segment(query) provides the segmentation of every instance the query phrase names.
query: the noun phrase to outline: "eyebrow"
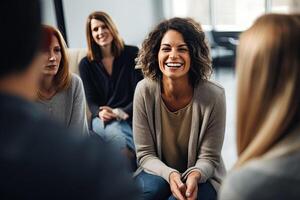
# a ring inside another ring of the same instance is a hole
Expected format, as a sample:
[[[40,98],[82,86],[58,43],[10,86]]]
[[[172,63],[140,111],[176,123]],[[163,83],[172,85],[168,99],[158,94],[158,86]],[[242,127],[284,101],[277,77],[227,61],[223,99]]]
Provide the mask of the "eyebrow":
[[[183,43],[185,44],[181,44],[176,47],[188,47],[187,44]],[[164,43],[160,45],[163,46],[163,45],[166,46],[171,46],[171,45],[167,43]]]

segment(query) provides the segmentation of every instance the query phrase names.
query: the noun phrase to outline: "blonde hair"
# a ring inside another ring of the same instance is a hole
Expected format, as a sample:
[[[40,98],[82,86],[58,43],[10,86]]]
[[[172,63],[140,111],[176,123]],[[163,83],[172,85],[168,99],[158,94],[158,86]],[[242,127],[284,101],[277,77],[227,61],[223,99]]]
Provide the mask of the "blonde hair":
[[[300,85],[300,30],[299,15],[267,14],[257,19],[252,27],[242,34],[240,38],[240,44],[238,48],[237,59],[238,88],[237,117],[237,147],[239,158],[236,167],[238,167],[250,160],[261,156],[265,153],[287,134],[288,130],[294,126],[299,117],[300,95],[299,91]]]
[[[95,60],[100,61],[102,58],[101,50],[99,46],[94,40],[92,35],[91,26],[91,20],[94,19],[102,21],[108,28],[113,37],[112,46],[112,53],[116,58],[120,55],[124,48],[124,43],[119,33],[115,24],[112,19],[107,13],[99,11],[97,11],[90,14],[87,19],[86,26],[87,47],[88,50],[87,55],[88,60],[91,61]]]

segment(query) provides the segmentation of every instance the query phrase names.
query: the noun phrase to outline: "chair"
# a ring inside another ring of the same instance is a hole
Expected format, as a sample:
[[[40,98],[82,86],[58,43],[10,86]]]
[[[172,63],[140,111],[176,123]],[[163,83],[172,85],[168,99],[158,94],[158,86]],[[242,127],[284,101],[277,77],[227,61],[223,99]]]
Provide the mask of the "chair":
[[[206,35],[210,44],[211,48],[211,53],[213,62],[213,66],[217,69],[221,67],[234,67],[235,63],[236,49],[236,47],[238,43],[238,38],[239,32],[220,32],[213,30],[212,31],[206,32]]]
[[[87,54],[87,49],[83,48],[69,48],[67,52],[68,52],[69,63],[70,71],[71,72],[76,74],[80,76],[79,71],[79,63],[83,57],[85,57]],[[89,128],[91,128],[91,113],[88,106],[86,104],[86,114],[88,122]]]

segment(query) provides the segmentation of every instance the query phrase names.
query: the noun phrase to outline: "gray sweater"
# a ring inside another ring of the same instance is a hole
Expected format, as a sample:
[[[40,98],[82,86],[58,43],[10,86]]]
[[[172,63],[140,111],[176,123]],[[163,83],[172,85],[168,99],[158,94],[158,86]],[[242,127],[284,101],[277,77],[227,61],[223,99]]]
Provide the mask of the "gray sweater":
[[[219,200],[264,200],[268,199],[273,200],[296,200],[300,199],[300,145],[300,133],[299,129],[289,135],[264,156],[262,158],[251,161],[240,168],[231,172],[225,180],[221,188],[219,196]]]
[[[220,86],[210,81],[202,81],[194,90],[191,129],[188,147],[188,163],[187,169],[182,175],[184,180],[192,170],[198,170],[201,174],[201,178],[200,183],[208,181],[212,183],[216,190],[218,190],[222,177],[225,175],[225,168],[221,156],[221,151],[224,137],[225,125],[225,118],[226,110],[224,89]],[[171,168],[162,162],[161,131],[161,111],[160,107],[161,95],[161,87],[159,83],[146,79],[138,83],[134,96],[133,119],[133,133],[139,167],[135,175],[144,170],[149,173],[163,177],[167,181],[169,181],[169,174],[177,170]]]
[[[56,94],[49,100],[38,100],[37,104],[47,113],[54,119],[65,124],[66,127],[71,128],[75,128],[82,133],[87,134],[88,132],[87,122],[86,115],[86,107],[84,91],[82,82],[78,75],[72,74],[71,81],[69,88]]]

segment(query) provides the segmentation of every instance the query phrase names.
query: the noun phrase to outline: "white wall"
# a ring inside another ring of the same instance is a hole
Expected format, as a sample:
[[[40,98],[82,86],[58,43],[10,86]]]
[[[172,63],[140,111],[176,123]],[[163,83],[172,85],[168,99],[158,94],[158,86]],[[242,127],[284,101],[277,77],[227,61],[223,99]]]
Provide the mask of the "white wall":
[[[161,5],[162,5],[161,1],[153,0],[84,0],[63,0],[63,5],[65,16],[65,20],[69,47],[75,48],[82,47],[86,47],[85,25],[87,16],[92,12],[97,10],[107,12],[112,17],[116,24],[121,35],[127,44],[140,45],[143,40],[152,27],[158,23],[163,17]]]
[[[56,27],[57,26],[55,12],[54,2],[49,0],[44,0],[40,1],[42,2],[42,14],[43,12],[42,19],[42,23],[51,25]]]

